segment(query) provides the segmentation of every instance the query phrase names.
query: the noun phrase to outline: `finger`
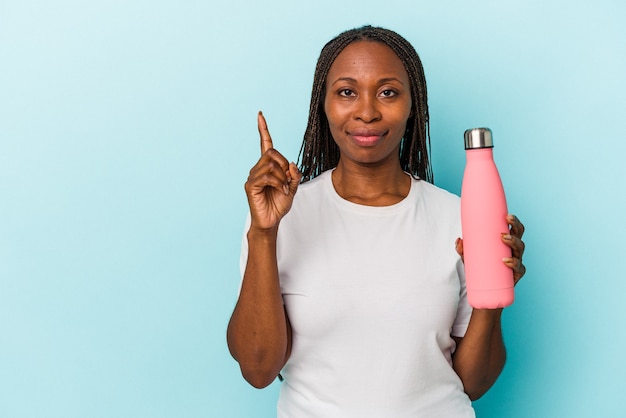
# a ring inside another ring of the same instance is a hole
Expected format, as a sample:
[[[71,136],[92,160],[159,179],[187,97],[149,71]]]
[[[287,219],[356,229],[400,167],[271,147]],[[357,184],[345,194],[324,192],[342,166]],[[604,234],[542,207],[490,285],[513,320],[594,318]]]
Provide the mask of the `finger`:
[[[461,258],[463,262],[464,260],[464,254],[463,241],[461,238],[457,238],[457,239],[455,242],[455,247],[456,251],[459,255]]]
[[[260,158],[250,171],[251,173],[255,171],[281,171],[283,174],[288,175],[289,167],[289,163],[287,159],[275,149],[271,148],[264,154]]]
[[[274,149],[270,149],[264,154],[261,157],[255,166],[250,170],[249,177],[256,177],[268,173],[279,178],[288,186],[291,181],[289,170],[289,162],[284,156]]]
[[[526,268],[522,261],[519,259],[511,257],[512,258],[503,258],[503,262],[505,265],[513,270],[514,285],[524,276],[526,272]]]
[[[510,232],[511,234],[520,238],[523,236],[525,230],[524,226],[516,216],[512,214],[508,214],[507,217],[507,222],[510,226]]]
[[[501,238],[504,243],[512,249],[512,256],[521,260],[525,249],[525,243],[519,238],[511,234],[503,234]]]
[[[302,178],[302,174],[295,163],[289,163],[289,170],[287,171],[287,175],[289,183],[289,189],[291,193],[295,194],[295,193]]]
[[[246,188],[250,193],[255,194],[262,193],[268,187],[281,191],[285,194],[289,194],[289,183],[288,183],[285,175],[279,171],[258,170],[252,173],[251,174],[246,183]]]
[[[263,188],[267,186],[282,190],[289,195],[292,180],[290,171],[290,164],[277,150],[271,149],[261,157],[255,166],[250,170],[248,182],[251,186],[259,186]]]
[[[261,149],[261,154],[265,154],[269,149],[273,148],[273,143],[268,129],[266,120],[263,115],[261,111],[259,111],[258,116],[258,130],[260,135]]]

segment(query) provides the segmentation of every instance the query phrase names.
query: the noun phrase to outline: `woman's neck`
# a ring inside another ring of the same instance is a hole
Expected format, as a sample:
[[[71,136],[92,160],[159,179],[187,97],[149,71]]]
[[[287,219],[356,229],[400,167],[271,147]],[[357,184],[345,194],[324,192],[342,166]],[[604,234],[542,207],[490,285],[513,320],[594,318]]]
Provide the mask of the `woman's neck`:
[[[369,206],[389,206],[398,203],[408,195],[411,187],[411,178],[401,168],[398,160],[397,166],[377,167],[349,166],[340,161],[332,173],[332,181],[335,191],[344,199],[354,203]]]

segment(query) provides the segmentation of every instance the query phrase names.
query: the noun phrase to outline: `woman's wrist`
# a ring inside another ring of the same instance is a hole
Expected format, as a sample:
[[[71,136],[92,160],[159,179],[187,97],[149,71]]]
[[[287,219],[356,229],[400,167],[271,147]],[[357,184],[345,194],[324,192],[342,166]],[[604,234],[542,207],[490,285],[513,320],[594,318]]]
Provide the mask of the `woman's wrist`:
[[[502,314],[503,308],[491,309],[480,309],[474,308],[472,312],[472,319],[476,320],[487,321],[500,321]]]
[[[267,229],[262,229],[251,226],[247,233],[247,237],[249,244],[253,241],[268,243],[275,243],[277,238],[278,227],[275,227]]]

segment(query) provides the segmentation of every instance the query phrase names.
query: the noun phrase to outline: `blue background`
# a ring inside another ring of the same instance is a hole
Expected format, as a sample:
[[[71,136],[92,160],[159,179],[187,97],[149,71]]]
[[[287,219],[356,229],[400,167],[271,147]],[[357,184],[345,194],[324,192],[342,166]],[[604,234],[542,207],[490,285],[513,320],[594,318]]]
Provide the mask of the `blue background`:
[[[225,331],[239,286],[238,257],[246,206],[243,183],[259,154],[256,111],[264,110],[277,148],[295,161],[306,122],[314,66],[322,45],[342,30],[368,23],[393,28],[413,43],[423,60],[429,85],[435,183],[458,194],[464,165],[463,130],[484,124],[494,130],[496,156],[511,208],[527,226],[526,276],[518,287],[516,303],[503,314],[509,364],[492,390],[475,404],[479,417],[621,417],[626,413],[623,294],[626,289],[624,269],[624,174],[626,95],[626,4],[620,1],[413,1],[409,0],[313,1],[159,1],[0,0],[0,417],[274,417],[277,383],[261,392],[246,385],[226,348]]]

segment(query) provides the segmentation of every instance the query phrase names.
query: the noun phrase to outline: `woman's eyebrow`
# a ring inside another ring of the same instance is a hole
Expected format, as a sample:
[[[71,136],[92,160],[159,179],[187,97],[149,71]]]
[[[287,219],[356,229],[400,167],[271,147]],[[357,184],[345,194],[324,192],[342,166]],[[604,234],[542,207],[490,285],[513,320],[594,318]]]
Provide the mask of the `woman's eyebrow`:
[[[395,81],[403,85],[405,85],[405,83],[398,78],[394,77],[387,77],[379,80],[378,79],[378,83],[383,84],[389,82]],[[331,85],[341,81],[355,83],[357,83],[357,80],[351,77],[340,77],[332,82]]]
[[[394,77],[386,77],[388,78],[383,78],[379,80],[379,83],[383,84],[388,82],[395,81],[403,85],[406,84],[398,78]]]
[[[339,78],[338,78],[331,83],[331,85],[335,84],[338,82],[344,82],[357,83],[357,80],[353,78],[349,77],[341,77]]]

